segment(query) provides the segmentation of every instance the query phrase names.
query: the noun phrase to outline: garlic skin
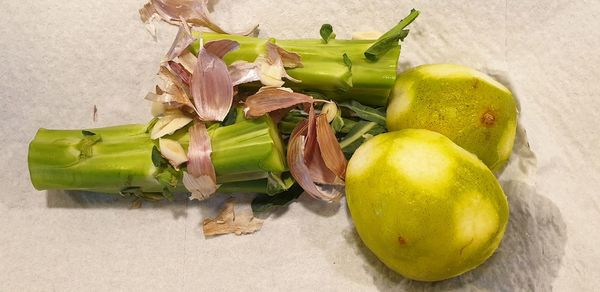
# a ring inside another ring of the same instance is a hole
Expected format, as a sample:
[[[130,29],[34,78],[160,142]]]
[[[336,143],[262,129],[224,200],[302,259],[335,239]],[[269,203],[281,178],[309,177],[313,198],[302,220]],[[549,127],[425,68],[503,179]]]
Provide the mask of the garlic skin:
[[[166,158],[173,167],[177,168],[183,163],[188,161],[187,155],[186,155],[185,151],[180,143],[174,140],[165,138],[159,138],[159,149],[162,156]]]
[[[285,74],[285,70],[281,63],[277,64],[271,64],[263,57],[259,56],[255,61],[259,70],[259,77],[262,84],[266,86],[280,87],[284,85],[282,78]]]
[[[192,194],[192,199],[203,200],[215,193],[219,186],[216,183],[216,173],[211,158],[212,150],[210,136],[204,123],[196,123],[189,128],[190,139],[187,156],[188,157],[187,172],[184,172],[183,181],[184,185]]]
[[[152,129],[150,136],[152,140],[157,139],[162,137],[166,135],[173,134],[177,130],[182,128],[192,121],[192,118],[188,117],[177,111],[176,113],[168,114],[161,117],[159,119]]]
[[[152,102],[151,107],[151,112],[152,116],[157,117],[159,117],[165,114],[166,108],[164,104],[160,102]]]
[[[210,176],[206,175],[202,175],[198,177],[195,177],[187,172],[184,172],[182,181],[187,190],[191,192],[190,200],[196,199],[200,201],[206,200],[214,194],[217,190],[220,185],[216,185],[214,181]]]
[[[328,122],[331,123],[336,116],[337,115],[338,109],[335,103],[334,102],[331,102],[324,104],[320,114],[324,114],[326,117]]]

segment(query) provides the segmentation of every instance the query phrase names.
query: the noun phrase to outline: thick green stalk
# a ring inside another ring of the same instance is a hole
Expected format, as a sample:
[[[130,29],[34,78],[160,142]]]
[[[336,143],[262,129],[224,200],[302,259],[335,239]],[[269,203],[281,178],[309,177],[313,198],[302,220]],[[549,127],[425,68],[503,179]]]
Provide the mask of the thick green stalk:
[[[40,129],[30,144],[28,160],[31,179],[35,189],[50,189],[82,190],[112,193],[146,193],[163,192],[166,186],[164,176],[175,179],[169,187],[172,191],[181,189],[180,171],[169,177],[169,168],[154,165],[152,154],[157,143],[149,137],[146,125],[137,124],[85,130],[54,130]],[[283,145],[276,127],[268,116],[253,120],[242,119],[231,125],[210,129],[213,152],[211,157],[216,171],[218,184],[222,184],[220,191],[256,192],[273,193],[274,179],[287,170]],[[177,139],[186,149],[189,143],[189,136],[186,129],[181,129],[168,138]]]
[[[250,37],[208,33],[202,33],[202,37],[205,42],[222,39],[231,39],[240,43],[240,48],[227,54],[223,59],[229,64],[237,60],[254,61],[258,55],[264,54],[266,42],[271,41],[289,51],[297,53],[301,56],[303,67],[287,69],[289,75],[302,81],[301,83],[286,82],[286,86],[305,91],[314,91],[322,93],[328,97],[339,101],[348,100],[356,100],[364,104],[380,106],[385,106],[396,78],[396,71],[397,63],[401,47],[397,45],[384,54],[375,62],[365,59],[364,52],[376,41],[372,40],[331,40],[327,43],[321,40],[311,39],[285,40],[265,39]],[[345,53],[352,62],[351,70],[344,62],[343,57]],[[190,47],[192,51],[197,54],[200,42],[195,42]]]
[[[252,179],[265,178],[267,172],[281,173],[287,170],[285,159],[285,151],[277,127],[268,116],[250,120],[246,119],[238,119],[233,125],[208,129],[211,137],[212,151],[211,157],[219,182],[226,182]],[[174,134],[171,138],[178,140],[186,150],[189,143],[189,136],[185,128]]]
[[[293,87],[297,86],[303,90],[320,92],[331,98],[341,101],[346,100],[355,100],[365,104],[383,106],[387,105],[388,97],[395,82],[397,63],[400,51],[399,46],[389,51],[376,62],[368,61],[364,56],[364,51],[374,42],[369,40],[331,40],[326,44],[319,40],[283,40],[276,43],[287,50],[298,53],[302,58],[303,67],[286,70],[291,76],[303,82],[299,84],[288,84]],[[345,65],[342,58],[346,53],[352,63],[351,70]]]

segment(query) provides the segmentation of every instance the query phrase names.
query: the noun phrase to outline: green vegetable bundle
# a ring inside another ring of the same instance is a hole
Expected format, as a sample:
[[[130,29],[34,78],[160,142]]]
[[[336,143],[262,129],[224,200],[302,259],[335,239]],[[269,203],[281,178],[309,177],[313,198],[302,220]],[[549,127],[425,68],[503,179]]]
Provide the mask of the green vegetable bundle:
[[[331,149],[348,158],[365,139],[386,131],[383,110],[396,78],[396,70],[400,49],[399,41],[409,33],[404,29],[419,13],[413,10],[409,16],[377,40],[336,40],[331,27],[324,25],[321,31],[322,40],[277,40],[213,33],[192,34],[184,21],[176,40],[161,68],[161,72],[170,82],[171,86],[151,94],[149,99],[160,106],[158,117],[146,125],[139,124],[80,130],[54,130],[40,129],[30,144],[28,161],[31,179],[35,188],[40,190],[59,189],[117,193],[151,200],[172,199],[173,192],[186,191],[184,175],[198,171],[195,158],[209,152],[208,160],[218,192],[254,192],[271,196],[289,190],[278,198],[294,199],[306,186],[306,180],[298,180],[298,168],[290,165],[290,143],[299,146],[297,138],[306,139],[307,151],[313,150],[310,143],[320,143],[321,159],[338,178],[334,181],[311,173],[312,180],[322,184],[343,185],[343,171],[331,165]],[[235,94],[231,90],[211,91],[222,78],[206,75],[215,65],[248,80],[226,80],[237,87],[236,100],[214,105],[212,95],[230,98]],[[210,151],[196,153],[177,163],[166,154],[170,151],[191,151],[192,144]],[[185,120],[179,126],[156,136],[154,127],[169,125],[166,117],[174,113]],[[208,136],[205,140],[190,137],[191,129],[200,123]],[[290,103],[276,104],[280,100],[258,97],[266,87],[264,94],[280,95]],[[323,143],[325,135],[334,139],[336,145],[332,147]],[[256,108],[250,108],[252,96],[264,103],[256,102]],[[260,202],[274,203],[267,197],[259,197]],[[311,132],[317,124],[320,137]],[[273,83],[278,85],[262,87],[256,94],[257,88]],[[201,174],[210,178],[210,171]],[[312,161],[311,156],[300,160]],[[324,135],[323,124],[328,124]],[[251,116],[257,110],[261,115]]]

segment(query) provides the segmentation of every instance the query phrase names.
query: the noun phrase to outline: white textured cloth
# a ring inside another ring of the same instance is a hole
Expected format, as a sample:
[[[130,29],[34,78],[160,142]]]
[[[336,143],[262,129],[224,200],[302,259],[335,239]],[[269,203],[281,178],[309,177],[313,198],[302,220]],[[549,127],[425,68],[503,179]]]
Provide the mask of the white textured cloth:
[[[160,58],[168,49],[177,28],[159,24],[158,39],[155,43],[139,20],[137,11],[145,1],[104,1],[4,1],[0,13],[0,109],[2,138],[0,156],[2,190],[0,194],[0,291],[44,290],[71,291],[92,290],[192,291],[205,290],[314,290],[325,291],[424,290],[435,288],[510,291],[523,290],[592,291],[600,288],[600,174],[600,126],[600,53],[600,1],[309,1],[223,0],[212,3],[216,19],[226,27],[241,28],[254,23],[261,24],[261,35],[279,38],[317,37],[321,23],[331,23],[339,38],[347,38],[355,31],[387,30],[414,7],[422,11],[402,49],[401,69],[426,63],[460,63],[494,74],[511,87],[521,102],[521,123],[537,156],[537,166],[523,139],[518,139],[517,153],[501,180],[510,201],[511,221],[499,251],[482,267],[457,279],[431,284],[408,281],[388,270],[362,245],[353,228],[345,204],[325,204],[305,197],[270,216],[259,233],[241,237],[230,235],[204,240],[200,225],[203,216],[213,216],[224,196],[201,203],[182,200],[167,204],[147,204],[141,209],[129,210],[130,201],[98,195],[37,191],[30,184],[27,168],[27,146],[38,128],[80,128],[144,122],[150,119],[150,105],[142,98],[152,87]],[[92,121],[94,105],[98,111],[97,122]]]

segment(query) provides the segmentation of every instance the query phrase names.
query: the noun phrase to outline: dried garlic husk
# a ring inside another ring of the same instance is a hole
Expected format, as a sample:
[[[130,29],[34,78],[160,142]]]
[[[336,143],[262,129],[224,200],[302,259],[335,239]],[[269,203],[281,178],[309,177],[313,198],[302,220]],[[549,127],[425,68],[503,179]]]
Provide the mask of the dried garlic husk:
[[[188,161],[188,159],[184,149],[180,143],[174,140],[166,138],[159,138],[159,149],[162,156],[166,158],[172,166],[177,169],[183,163]]]
[[[192,121],[192,118],[186,116],[179,111],[175,111],[167,114],[159,118],[159,119],[156,123],[152,129],[151,134],[151,139],[157,139],[166,135],[172,134],[177,130],[182,128]]]

